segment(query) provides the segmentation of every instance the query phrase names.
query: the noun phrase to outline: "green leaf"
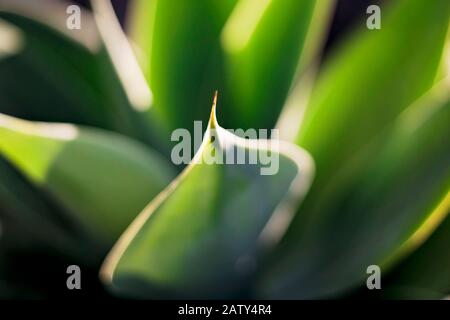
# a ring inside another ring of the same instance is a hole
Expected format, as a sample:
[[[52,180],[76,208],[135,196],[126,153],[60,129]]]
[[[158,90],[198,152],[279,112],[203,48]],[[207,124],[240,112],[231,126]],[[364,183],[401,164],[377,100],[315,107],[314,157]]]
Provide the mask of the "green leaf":
[[[394,270],[386,279],[383,284],[383,289],[382,296],[387,298],[402,299],[440,299],[450,293],[450,251],[448,248],[450,241],[450,216],[448,215],[450,206],[450,193],[447,193],[446,197],[441,203],[437,210],[448,210],[441,213],[448,214],[444,221],[424,244],[416,251],[398,266]]]
[[[86,128],[80,128],[67,124],[56,124],[34,123],[0,114],[0,152],[25,175],[37,185],[46,189],[71,211],[74,216],[88,232],[107,244],[115,241],[128,224],[160,190],[166,186],[173,176],[171,167],[159,156],[138,143],[117,134]]]
[[[447,38],[444,47],[443,54],[443,58],[439,67],[438,73],[436,79],[436,83],[440,81],[446,77],[450,74],[450,32],[447,33]]]
[[[340,174],[346,180],[340,180],[339,188],[335,186],[324,190],[324,195],[331,203],[320,203],[321,209],[328,213],[327,220],[316,220],[320,225],[312,230],[316,234],[310,234],[300,242],[294,242],[277,257],[273,257],[272,266],[267,269],[261,283],[263,295],[278,298],[282,297],[313,298],[335,296],[350,288],[362,284],[367,276],[366,270],[369,265],[376,264],[381,266],[384,272],[405,255],[413,250],[430,235],[446,211],[450,209],[448,199],[444,209],[435,211],[450,190],[450,155],[448,147],[450,112],[450,98],[448,80],[442,82],[422,99],[410,107],[395,121],[394,125],[366,147],[361,157],[345,164],[342,168]]]
[[[233,126],[245,128],[251,127],[260,128],[273,128],[284,103],[303,52],[306,37],[315,6],[321,6],[316,1],[306,0],[285,0],[281,1],[259,0],[240,0],[224,27],[221,38],[225,56],[225,68],[228,92],[231,97],[227,104],[232,106],[232,114],[237,115],[233,120]],[[334,1],[327,1],[327,6],[331,5]]]
[[[169,129],[180,128],[191,128],[193,120],[204,120],[205,108],[209,103],[206,99],[213,90],[220,88],[225,105],[229,105],[233,109],[224,116],[224,125],[245,128],[273,128],[281,110],[304,51],[304,44],[312,15],[315,7],[325,7],[309,0],[264,1],[242,0],[211,1],[207,0],[178,2],[154,0],[155,1],[138,1],[133,5],[131,20],[131,36],[137,47],[136,52],[154,94],[154,108],[150,112],[163,121]],[[283,52],[283,59],[279,59],[279,52]],[[326,7],[330,7],[333,1],[328,1]]]
[[[380,143],[371,144],[384,131],[388,129],[403,110],[426,91],[435,81],[441,58],[449,21],[450,5],[447,1],[436,1],[431,4],[425,0],[401,1],[394,3],[383,19],[381,30],[361,29],[357,35],[350,38],[338,52],[327,61],[321,71],[310,98],[297,143],[312,153],[317,166],[317,174],[309,192],[298,211],[279,249],[280,257],[274,259],[291,260],[292,268],[298,269],[298,274],[306,275],[315,264],[321,264],[321,259],[332,251],[330,257],[350,249],[344,247],[332,248],[342,238],[345,243],[345,236],[357,230],[340,228],[341,217],[345,215],[345,198],[354,190],[358,190],[355,183],[364,175],[379,152],[378,146],[382,146],[383,138],[378,139]],[[320,294],[320,287],[316,292],[314,286],[320,279],[310,278],[298,295],[307,296],[307,290],[311,289],[310,295]],[[298,286],[298,282],[292,281],[278,286]],[[360,214],[363,219],[366,213],[365,208]],[[296,255],[302,255],[302,259],[292,258]]]
[[[169,133],[154,109],[153,104],[153,94],[135,55],[127,37],[124,33],[110,1],[98,0],[90,0],[95,21],[104,44],[107,56],[111,61],[112,66],[126,94],[128,110],[130,114],[132,123],[138,130],[139,138],[166,156],[170,156],[170,145],[165,142]],[[106,76],[100,80],[104,81],[110,77]],[[152,3],[150,0],[145,3]],[[112,80],[117,80],[114,76]],[[132,106],[133,110],[129,110]]]
[[[318,172],[309,197],[305,201],[306,207],[329,201],[321,196],[325,187],[332,183],[335,174],[343,164],[353,157],[353,155],[395,118],[401,111],[426,91],[433,84],[441,58],[449,21],[450,5],[448,1],[438,0],[431,4],[423,0],[406,1],[402,0],[394,5],[384,19],[381,30],[373,30],[363,29],[344,46],[324,67],[312,94],[298,138],[297,143],[312,153],[317,164]],[[307,207],[296,223],[298,228],[306,227],[308,223],[305,219],[323,214],[315,214]]]
[[[80,229],[76,222],[70,219],[69,213],[53,202],[51,198],[30,184],[28,180],[24,177],[9,163],[0,156],[0,249],[9,247],[15,250],[22,248],[28,249],[40,246],[44,246],[61,254],[88,260],[93,257],[99,258],[91,240]],[[82,244],[90,245],[91,256],[86,255],[88,247]]]
[[[152,89],[154,97],[154,104],[153,111],[166,125],[171,130],[177,128],[191,128],[194,120],[202,120],[207,113],[205,109],[209,104],[208,98],[215,89],[223,87],[221,76],[221,65],[220,32],[236,1],[232,0],[213,1],[207,0],[153,0],[151,5],[145,5],[146,15],[143,11],[135,17],[135,24],[140,26],[145,24],[147,28],[139,30],[140,34],[133,33],[135,41],[144,53],[146,62],[142,63],[145,67],[145,73]]]
[[[295,141],[303,118],[312,89],[314,86],[321,60],[321,55],[327,39],[327,33],[332,21],[332,14],[334,13],[335,1],[320,1],[314,6],[314,10],[308,30],[295,75],[282,109],[277,121],[276,126],[280,131],[280,139],[288,141]]]
[[[0,46],[0,52],[7,50],[7,54],[0,55],[0,112],[30,120],[56,122],[68,122],[99,127],[116,131],[139,138],[145,139],[145,124],[139,118],[137,112],[133,110],[101,39],[95,22],[90,12],[82,10],[82,30],[69,30],[66,26],[66,4],[58,2],[39,0],[32,6],[22,6],[14,1],[8,0],[0,4],[0,33],[8,35]]]
[[[155,21],[156,5],[158,1],[150,0],[136,0],[128,5],[128,14],[126,19],[128,32],[131,43],[132,42],[134,51],[142,69],[144,71],[148,84],[150,81],[150,60],[152,48],[153,25]]]
[[[441,59],[449,22],[450,2],[443,0],[435,1],[431,4],[426,0],[400,1],[393,6],[384,20],[381,31],[363,29],[340,50],[326,65],[319,76],[317,85],[313,92],[297,142],[312,153],[317,163],[321,183],[326,180],[356,151],[390,122],[405,108],[429,89],[433,83]]]
[[[308,188],[312,175],[312,161],[306,153],[293,145],[264,140],[247,140],[234,135],[217,124],[214,105],[208,128],[201,146],[189,166],[160,194],[148,206],[136,219],[124,234],[108,256],[101,273],[105,281],[121,294],[137,297],[199,297],[208,298],[244,295],[254,270],[258,265],[263,253],[275,243],[283,233],[298,202]],[[245,164],[231,164],[227,159],[236,159],[238,154],[244,154],[247,160]],[[279,170],[270,175],[263,175],[273,164]],[[220,158],[226,152],[233,152],[234,157]],[[269,163],[262,160],[268,156],[274,161]],[[259,159],[251,164],[250,159]]]

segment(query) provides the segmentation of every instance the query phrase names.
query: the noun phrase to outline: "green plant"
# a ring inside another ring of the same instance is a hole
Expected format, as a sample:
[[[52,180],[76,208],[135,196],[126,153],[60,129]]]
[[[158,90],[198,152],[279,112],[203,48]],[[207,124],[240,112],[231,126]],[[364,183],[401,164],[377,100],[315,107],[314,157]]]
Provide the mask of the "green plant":
[[[91,0],[91,10],[82,9],[82,30],[68,30],[65,24],[67,3],[48,0],[36,1],[36,6],[5,0],[0,1],[0,231],[0,297],[45,297],[60,294],[55,278],[21,274],[21,263],[60,273],[69,264],[80,264],[92,284],[87,294],[104,294],[102,285],[113,295],[140,298],[335,298],[365,295],[386,298],[441,298],[450,293],[450,252],[448,245],[450,198],[450,95],[446,51],[450,14],[449,1],[401,0],[384,5],[382,29],[366,30],[364,22],[321,62],[320,55],[334,1],[294,0],[183,0],[135,0],[130,10],[128,39],[123,33],[108,0]],[[209,121],[192,163],[184,168],[171,162],[173,130],[183,128],[193,133],[195,120]],[[279,129],[282,141],[245,140],[220,127],[230,128]],[[229,149],[260,160],[255,164],[213,164],[200,161]],[[364,292],[367,266],[380,265],[383,272],[383,291],[372,295]],[[263,155],[279,158],[277,174],[262,175]],[[219,105],[210,111],[212,92],[219,89]]]

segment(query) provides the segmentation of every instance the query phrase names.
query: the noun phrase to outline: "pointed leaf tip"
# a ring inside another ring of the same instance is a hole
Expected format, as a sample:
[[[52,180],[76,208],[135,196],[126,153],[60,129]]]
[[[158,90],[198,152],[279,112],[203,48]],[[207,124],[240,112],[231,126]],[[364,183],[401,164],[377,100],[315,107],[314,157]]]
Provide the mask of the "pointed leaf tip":
[[[209,123],[209,127],[213,129],[217,127],[218,125],[216,115],[216,109],[218,93],[218,90],[216,90],[214,96],[211,110]]]
[[[298,205],[309,187],[313,173],[313,163],[308,154],[295,145],[282,142],[271,144],[264,140],[244,139],[217,125],[215,112],[216,97],[213,102],[209,125],[202,142],[193,159],[179,176],[146,207],[123,234],[104,262],[101,273],[102,280],[118,294],[136,298],[227,298],[245,289],[248,282],[255,276],[256,269],[239,267],[242,258],[250,259],[252,265],[259,266],[265,255],[282,237]],[[262,161],[250,162],[251,154],[256,155],[256,159],[268,152],[272,154],[273,174],[264,173],[268,167]],[[251,199],[256,193],[262,195],[256,204]],[[201,264],[205,257],[211,257],[209,264]],[[248,159],[239,163],[239,154]],[[232,158],[226,158],[232,150]]]

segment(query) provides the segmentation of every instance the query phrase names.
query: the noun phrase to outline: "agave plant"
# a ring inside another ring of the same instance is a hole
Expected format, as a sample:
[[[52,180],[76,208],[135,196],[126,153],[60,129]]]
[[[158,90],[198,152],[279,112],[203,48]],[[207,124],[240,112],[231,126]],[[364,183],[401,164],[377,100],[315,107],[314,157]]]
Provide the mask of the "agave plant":
[[[322,59],[323,48],[335,5],[333,1],[297,0],[134,0],[128,12],[126,33],[122,29],[110,1],[94,0],[80,11],[80,29],[67,27],[69,2],[50,0],[0,0],[0,298],[106,295],[131,298],[233,298],[310,299],[355,297],[440,299],[450,294],[450,144],[450,89],[448,56],[450,1],[401,0],[382,3],[382,28],[370,31],[363,20]],[[203,121],[200,143],[195,146],[188,165],[173,162],[178,130],[198,136],[194,121]],[[221,163],[204,161],[226,150],[257,159],[255,163]],[[82,290],[66,290],[67,266],[76,265],[82,269]],[[249,139],[226,129],[278,129],[271,139]],[[382,290],[366,289],[367,269],[375,264],[382,271]],[[276,174],[263,175],[265,155],[278,159]],[[211,106],[214,90],[220,91]]]

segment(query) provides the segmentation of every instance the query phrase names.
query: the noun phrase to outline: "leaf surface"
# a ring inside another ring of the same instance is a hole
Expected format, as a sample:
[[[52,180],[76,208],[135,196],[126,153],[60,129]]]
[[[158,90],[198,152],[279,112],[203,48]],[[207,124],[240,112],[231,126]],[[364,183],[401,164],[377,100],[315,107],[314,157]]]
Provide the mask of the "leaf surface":
[[[279,239],[289,221],[297,203],[307,190],[312,176],[312,161],[305,152],[291,144],[280,143],[278,148],[274,141],[245,139],[237,137],[217,124],[214,105],[208,128],[201,146],[191,163],[136,219],[111,252],[103,267],[102,274],[105,281],[122,294],[138,297],[228,297],[237,292],[243,294],[263,252]],[[237,164],[240,153],[249,159],[243,164]],[[263,159],[269,156],[276,160],[269,163]],[[250,162],[251,156],[258,161]],[[230,151],[235,156],[228,156]],[[278,169],[271,172],[269,168]]]

